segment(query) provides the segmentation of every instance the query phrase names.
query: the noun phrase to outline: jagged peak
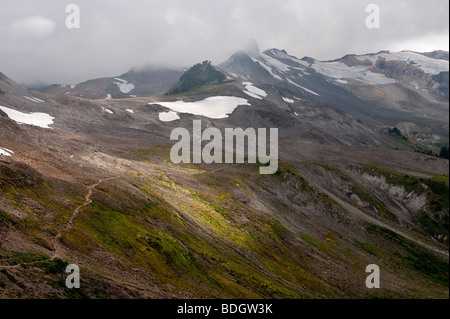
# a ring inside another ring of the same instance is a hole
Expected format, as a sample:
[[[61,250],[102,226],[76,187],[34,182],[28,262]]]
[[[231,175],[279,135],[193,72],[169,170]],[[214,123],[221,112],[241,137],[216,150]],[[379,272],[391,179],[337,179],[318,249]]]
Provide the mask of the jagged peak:
[[[293,57],[289,55],[286,50],[282,49],[282,50],[276,48],[272,48],[265,51],[263,53],[267,55],[279,58],[286,58]]]
[[[316,60],[313,58],[308,56],[304,56],[304,57],[300,59],[300,60],[310,63],[314,63]]]
[[[281,50],[276,48],[272,48],[265,51],[266,52],[275,52],[282,53],[286,55],[288,55],[286,50],[282,49]]]

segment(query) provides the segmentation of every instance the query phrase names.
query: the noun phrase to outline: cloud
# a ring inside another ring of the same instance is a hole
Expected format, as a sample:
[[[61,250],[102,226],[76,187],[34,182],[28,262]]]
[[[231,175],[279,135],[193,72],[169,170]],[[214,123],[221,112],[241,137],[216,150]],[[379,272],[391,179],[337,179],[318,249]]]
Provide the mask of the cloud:
[[[179,25],[184,29],[199,28],[203,26],[201,20],[197,16],[193,14],[183,10],[178,7],[172,6],[167,9],[165,14],[165,18],[168,24],[172,27]]]
[[[11,25],[13,32],[19,35],[29,36],[36,37],[40,37],[40,38],[48,36],[54,31],[55,27],[55,22],[49,19],[42,16],[31,16],[29,17],[16,19]]]
[[[273,48],[284,49],[290,54],[299,57],[308,56],[321,60],[338,58],[349,53],[368,53],[382,50],[399,51],[405,49],[421,51],[440,49],[448,50],[449,21],[449,2],[442,0],[378,0],[374,2],[370,0],[196,0],[137,0],[131,1],[116,0],[100,1],[76,0],[80,10],[81,29],[69,29],[65,27],[67,2],[50,0],[0,0],[0,71],[20,82],[45,81],[51,83],[76,83],[92,78],[120,75],[133,67],[148,64],[167,66],[186,67],[205,60],[211,60],[213,64],[220,64],[236,51],[243,48],[250,39],[256,39],[261,50]],[[381,11],[381,29],[367,29],[365,22],[367,15],[365,8],[369,3],[378,3]]]

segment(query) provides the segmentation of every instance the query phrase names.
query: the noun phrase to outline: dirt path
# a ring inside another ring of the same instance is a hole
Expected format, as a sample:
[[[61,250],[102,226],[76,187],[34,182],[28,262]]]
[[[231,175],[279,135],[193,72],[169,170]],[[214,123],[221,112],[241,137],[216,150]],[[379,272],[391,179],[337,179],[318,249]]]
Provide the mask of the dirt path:
[[[67,223],[66,227],[67,229],[69,225],[71,226],[74,219],[79,213],[81,209],[82,208],[92,203],[91,197],[93,193],[93,189],[95,189],[100,183],[111,180],[117,179],[119,177],[112,177],[114,178],[102,179],[98,181],[98,182],[87,187],[88,192],[86,196],[85,197],[85,202],[74,210],[71,217]]]
[[[103,182],[116,179],[119,177],[111,177],[113,178],[101,179],[98,182],[87,187],[88,192],[85,197],[85,202],[76,208],[73,212],[70,218],[67,222],[65,227],[59,230],[56,236],[52,240],[54,248],[54,251],[52,255],[51,260],[58,258],[63,258],[62,250],[63,250],[61,246],[60,239],[64,231],[66,231],[73,226],[73,221],[78,215],[80,211],[83,207],[87,206],[92,203],[91,197],[93,193],[93,191],[97,186]]]
[[[72,225],[73,221],[78,215],[80,211],[83,207],[87,206],[92,203],[91,197],[93,193],[93,191],[97,186],[103,182],[120,178],[118,177],[111,177],[113,178],[101,179],[94,184],[87,186],[88,192],[85,197],[85,201],[73,211],[70,218],[67,222],[64,228],[59,229],[58,232],[52,240],[53,248],[53,255],[47,260],[53,260],[57,258],[64,258],[63,249],[60,240],[64,231],[67,231]],[[43,260],[35,261],[17,264],[17,265],[6,266],[0,265],[0,269],[10,269],[17,268],[24,265],[31,265],[35,263],[46,261],[45,259]]]

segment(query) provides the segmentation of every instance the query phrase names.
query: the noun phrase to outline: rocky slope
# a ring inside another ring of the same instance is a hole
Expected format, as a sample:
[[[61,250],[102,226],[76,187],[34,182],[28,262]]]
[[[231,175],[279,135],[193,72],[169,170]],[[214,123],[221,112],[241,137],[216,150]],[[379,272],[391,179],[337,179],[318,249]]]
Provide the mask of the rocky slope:
[[[248,51],[238,53],[220,67],[231,79],[226,83],[203,86],[179,95],[93,100],[28,91],[5,76],[0,76],[0,224],[0,298],[180,298],[448,298],[448,160],[414,152],[412,145],[383,133],[380,128],[394,124],[412,122],[448,140],[448,120],[438,117],[445,103],[432,93],[410,88],[402,80],[381,76],[396,83],[374,85],[348,76],[337,79],[323,73],[327,66],[311,59],[296,59],[279,50],[270,50],[262,53],[254,46]],[[201,119],[203,127],[228,128],[232,127],[279,128],[279,164],[275,175],[259,175],[259,164],[173,164],[168,156],[174,141],[168,139],[173,128],[183,127],[191,131],[193,119]],[[399,107],[398,97],[378,100],[370,94],[375,87],[386,92],[417,92],[421,98],[431,99],[427,121],[411,110]],[[82,289],[72,290],[65,288],[65,265],[74,263],[81,267]],[[382,272],[381,288],[375,292],[365,287],[365,266],[378,263]],[[347,56],[346,64],[360,63]]]

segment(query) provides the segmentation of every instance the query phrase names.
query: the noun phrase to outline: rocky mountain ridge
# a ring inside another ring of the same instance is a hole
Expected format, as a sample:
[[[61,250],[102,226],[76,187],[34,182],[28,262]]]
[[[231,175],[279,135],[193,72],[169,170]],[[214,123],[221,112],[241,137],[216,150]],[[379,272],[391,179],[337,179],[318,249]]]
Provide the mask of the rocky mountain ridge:
[[[163,95],[128,98],[139,86],[129,78],[111,79],[113,87],[129,90],[127,98],[96,99],[29,91],[0,73],[0,298],[448,298],[448,160],[414,151],[413,139],[425,145],[448,142],[448,102],[435,95],[423,67],[435,70],[428,64],[391,63],[387,52],[365,58],[348,56],[338,61],[319,62],[309,58],[298,59],[281,50],[269,50],[262,53],[253,45],[217,67],[229,77],[222,83],[209,84],[172,96]],[[279,128],[279,159],[276,174],[261,176],[255,163],[216,164],[174,164],[170,159],[171,131],[179,126],[191,131],[193,120],[201,120],[203,128]],[[382,288],[374,292],[365,286],[366,265],[379,264],[383,271]],[[82,278],[82,289],[72,291],[64,286],[66,264],[79,264]],[[391,71],[401,67],[406,73]],[[110,94],[102,88],[97,94]],[[445,80],[446,70],[438,73]]]

